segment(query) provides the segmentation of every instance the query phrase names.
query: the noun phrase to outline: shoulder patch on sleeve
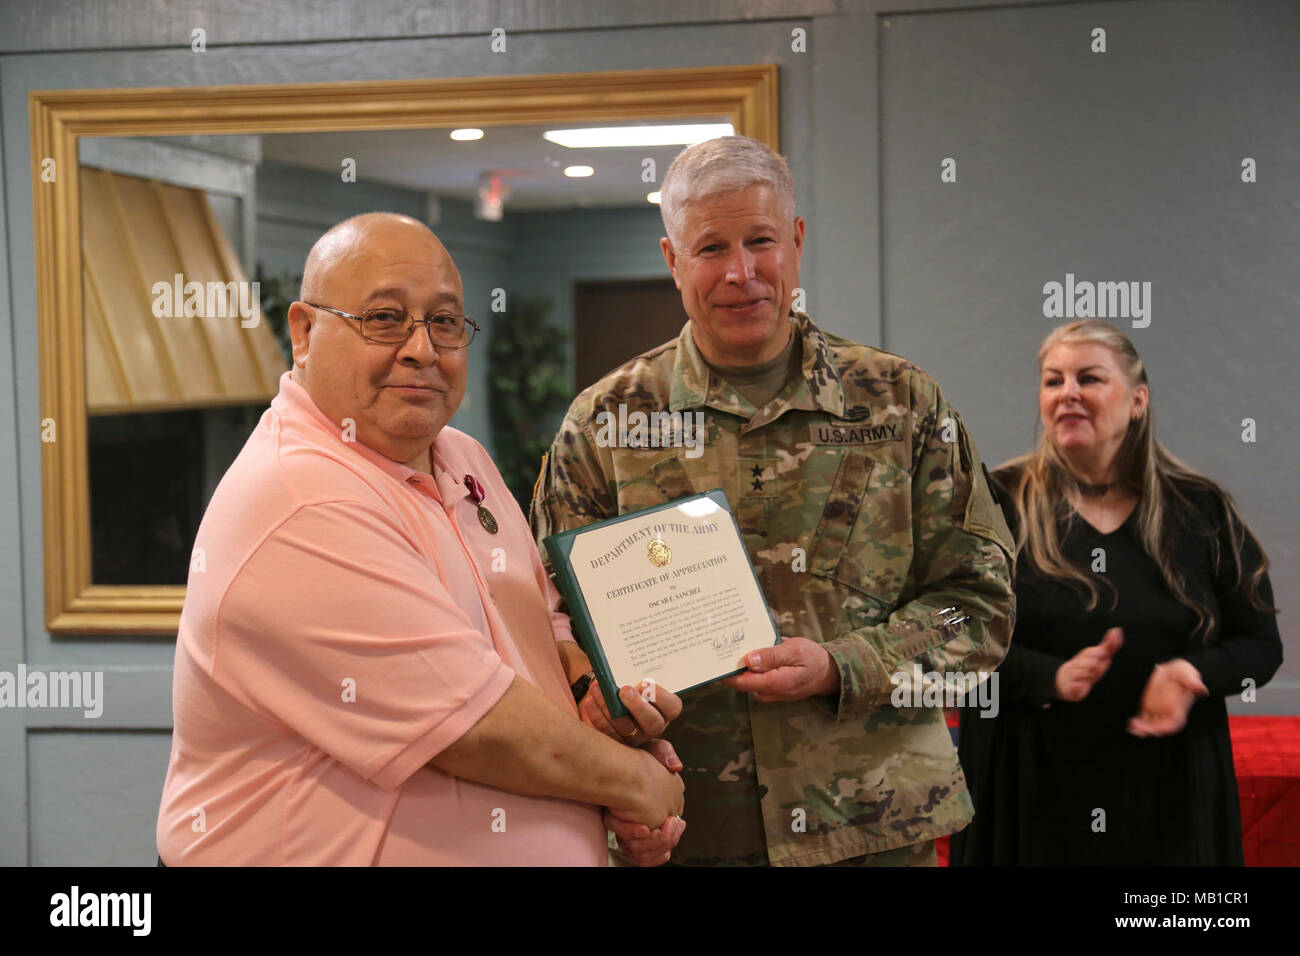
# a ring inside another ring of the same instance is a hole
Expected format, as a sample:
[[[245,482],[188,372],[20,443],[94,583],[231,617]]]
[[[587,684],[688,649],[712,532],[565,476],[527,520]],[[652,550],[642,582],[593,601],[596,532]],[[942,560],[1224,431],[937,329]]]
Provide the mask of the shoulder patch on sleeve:
[[[986,465],[981,461],[981,467],[994,504],[1001,506],[1001,497],[996,484],[993,480]]]
[[[981,461],[980,471],[972,474],[972,481],[962,524],[965,529],[997,543],[1008,553],[1014,553],[1014,541],[1002,510],[996,499],[996,486],[988,477],[987,470]]]

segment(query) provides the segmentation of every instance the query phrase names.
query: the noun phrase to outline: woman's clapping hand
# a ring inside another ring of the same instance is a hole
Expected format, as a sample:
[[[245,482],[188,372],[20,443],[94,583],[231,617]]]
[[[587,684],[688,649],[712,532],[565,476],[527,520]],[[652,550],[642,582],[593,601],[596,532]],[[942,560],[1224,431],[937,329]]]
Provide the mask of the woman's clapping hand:
[[[1075,702],[1083,700],[1108,669],[1115,654],[1123,644],[1122,628],[1110,628],[1098,645],[1086,648],[1067,660],[1058,668],[1055,679],[1056,698],[1064,701]]]
[[[1142,698],[1138,714],[1129,720],[1127,732],[1139,737],[1172,735],[1181,731],[1186,724],[1188,714],[1196,698],[1206,696],[1209,692],[1196,668],[1189,661],[1179,658],[1156,666],[1148,679]]]

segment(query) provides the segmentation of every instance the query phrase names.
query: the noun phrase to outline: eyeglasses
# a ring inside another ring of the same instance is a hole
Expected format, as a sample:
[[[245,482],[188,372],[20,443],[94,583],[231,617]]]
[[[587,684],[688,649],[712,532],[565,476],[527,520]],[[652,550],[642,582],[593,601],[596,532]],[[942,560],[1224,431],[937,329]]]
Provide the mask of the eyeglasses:
[[[467,316],[451,314],[434,314],[418,320],[408,312],[392,308],[379,308],[367,310],[359,315],[308,302],[304,302],[308,306],[359,321],[361,334],[366,340],[381,344],[401,344],[407,341],[418,321],[426,326],[432,344],[438,348],[455,349],[468,348],[480,326]]]

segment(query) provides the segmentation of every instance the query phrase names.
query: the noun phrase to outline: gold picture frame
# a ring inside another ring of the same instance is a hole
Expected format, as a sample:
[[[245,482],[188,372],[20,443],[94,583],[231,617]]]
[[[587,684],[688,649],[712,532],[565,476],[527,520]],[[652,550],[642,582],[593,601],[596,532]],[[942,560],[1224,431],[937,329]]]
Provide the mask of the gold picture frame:
[[[78,142],[81,137],[157,136],[381,130],[718,116],[727,116],[736,130],[779,150],[777,66],[767,64],[729,67],[349,83],[33,91],[29,93],[41,407],[45,622],[50,633],[117,634],[175,634],[186,590],[180,585],[96,585],[92,583],[79,190]]]

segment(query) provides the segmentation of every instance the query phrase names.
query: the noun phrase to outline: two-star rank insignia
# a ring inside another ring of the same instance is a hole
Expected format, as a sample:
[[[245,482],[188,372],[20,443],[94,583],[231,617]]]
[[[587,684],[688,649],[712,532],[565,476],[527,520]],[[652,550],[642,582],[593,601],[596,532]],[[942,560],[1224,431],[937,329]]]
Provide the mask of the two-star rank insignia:
[[[737,469],[738,489],[742,496],[751,499],[775,499],[779,497],[782,482],[779,471],[780,461],[779,457],[754,455],[741,455]]]

